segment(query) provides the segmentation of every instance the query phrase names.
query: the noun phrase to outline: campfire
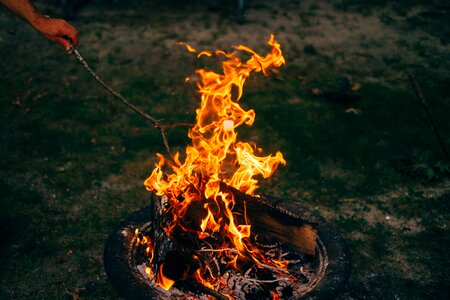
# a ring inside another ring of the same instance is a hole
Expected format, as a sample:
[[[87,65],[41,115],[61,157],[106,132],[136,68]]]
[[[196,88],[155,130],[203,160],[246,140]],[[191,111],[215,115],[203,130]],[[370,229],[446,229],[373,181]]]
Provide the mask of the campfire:
[[[110,260],[116,260],[117,252],[123,249],[133,258],[128,262],[113,262],[112,264],[131,266],[149,292],[137,294],[160,298],[217,299],[276,299],[299,298],[322,280],[328,265],[328,259],[318,228],[324,221],[301,209],[294,213],[281,207],[266,197],[257,195],[258,179],[270,177],[280,164],[287,164],[280,151],[271,156],[255,145],[239,140],[237,128],[242,125],[251,126],[256,118],[254,109],[246,110],[240,106],[244,83],[251,74],[260,72],[267,76],[271,69],[282,66],[285,62],[279,43],[271,36],[268,43],[271,48],[270,52],[264,56],[243,45],[236,46],[231,54],[220,50],[213,52],[199,51],[186,44],[186,48],[199,56],[217,56],[221,61],[222,71],[218,73],[205,69],[196,70],[201,103],[196,112],[196,122],[187,135],[192,141],[183,154],[177,153],[168,157],[158,154],[159,161],[145,183],[146,188],[152,192],[152,204],[125,226],[120,239],[129,241],[125,248],[112,241],[105,253],[105,264],[111,264]],[[337,245],[342,242],[337,238]]]

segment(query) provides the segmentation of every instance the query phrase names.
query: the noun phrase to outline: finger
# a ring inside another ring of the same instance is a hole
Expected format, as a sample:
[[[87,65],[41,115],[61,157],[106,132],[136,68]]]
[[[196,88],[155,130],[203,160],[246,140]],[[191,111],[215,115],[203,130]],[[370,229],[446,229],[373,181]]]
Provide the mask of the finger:
[[[68,37],[72,40],[73,45],[76,46],[78,45],[78,31],[72,26],[68,23],[64,21],[64,25],[62,28],[62,35],[64,35]]]
[[[71,49],[72,48],[68,40],[62,37],[54,37],[54,39],[52,39],[63,47],[65,48],[65,50],[69,52]]]

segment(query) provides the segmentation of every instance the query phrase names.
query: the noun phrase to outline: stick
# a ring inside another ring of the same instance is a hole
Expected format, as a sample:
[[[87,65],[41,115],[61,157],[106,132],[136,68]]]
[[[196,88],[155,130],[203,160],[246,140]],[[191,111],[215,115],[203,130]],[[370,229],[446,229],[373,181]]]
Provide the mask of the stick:
[[[422,91],[419,86],[415,78],[412,73],[408,72],[406,72],[413,90],[415,94],[420,101],[426,113],[428,119],[431,125],[432,129],[441,148],[445,156],[447,161],[450,161],[450,158],[445,146],[441,138],[438,130],[434,122],[430,112],[428,108],[428,104],[426,100],[423,95]]]
[[[171,159],[174,164],[179,166],[174,157],[170,149],[167,137],[167,129],[170,129],[183,126],[184,127],[192,127],[192,124],[184,123],[178,123],[170,125],[165,125],[161,124],[159,120],[144,112],[137,107],[122,95],[114,90],[107,84],[92,70],[88,64],[83,58],[77,48],[76,49],[70,40],[69,41],[71,48],[70,53],[74,53],[74,54],[83,67],[93,76],[95,80],[114,96],[127,106],[132,110],[143,117],[151,122],[154,126],[160,130],[165,148]]]
[[[179,285],[183,287],[192,292],[196,292],[197,291],[201,293],[203,293],[207,295],[212,296],[219,300],[228,300],[230,299],[220,292],[207,287],[195,281],[191,280],[184,280],[186,281],[182,281],[178,282]]]
[[[209,288],[201,284],[198,284],[198,290],[203,293],[214,297],[217,299],[222,300],[228,300],[229,298],[224,295],[223,294],[219,292]]]

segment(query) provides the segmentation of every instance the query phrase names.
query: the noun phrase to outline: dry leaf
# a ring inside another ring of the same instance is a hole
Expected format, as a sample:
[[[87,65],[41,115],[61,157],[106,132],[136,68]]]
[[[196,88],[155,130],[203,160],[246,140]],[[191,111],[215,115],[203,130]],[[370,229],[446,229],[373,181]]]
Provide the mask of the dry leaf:
[[[312,94],[313,94],[317,96],[321,95],[322,93],[320,89],[318,88],[314,88],[311,90]]]
[[[351,89],[354,91],[359,91],[361,89],[362,85],[361,83],[356,82],[351,85]]]
[[[356,115],[360,115],[361,114],[361,110],[357,109],[351,107],[351,108],[346,109],[345,112],[346,113],[352,113]]]

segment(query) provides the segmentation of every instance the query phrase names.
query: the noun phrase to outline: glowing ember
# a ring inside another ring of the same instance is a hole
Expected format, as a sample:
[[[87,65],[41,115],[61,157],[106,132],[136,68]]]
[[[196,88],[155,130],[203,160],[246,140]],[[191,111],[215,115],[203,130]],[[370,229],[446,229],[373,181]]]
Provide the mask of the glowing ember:
[[[278,151],[275,155],[259,156],[254,152],[262,152],[256,146],[237,140],[238,135],[234,129],[244,124],[252,125],[255,119],[255,110],[244,110],[238,103],[243,93],[243,85],[252,72],[261,72],[266,75],[270,68],[282,66],[285,62],[279,45],[272,35],[268,43],[271,47],[271,52],[262,57],[249,48],[241,45],[234,47],[237,51],[230,54],[220,50],[215,51],[215,55],[225,59],[222,63],[223,75],[204,69],[196,70],[199,77],[198,88],[201,98],[201,105],[196,111],[196,125],[187,133],[193,144],[186,148],[184,163],[177,152],[174,157],[177,165],[165,160],[164,155],[158,154],[159,162],[145,183],[146,188],[160,196],[164,195],[168,196],[172,216],[171,221],[164,225],[164,231],[170,237],[176,227],[194,233],[198,238],[203,240],[215,235],[223,237],[219,245],[214,245],[214,249],[224,262],[236,268],[249,262],[261,268],[267,267],[277,269],[286,267],[286,262],[267,259],[251,241],[251,225],[247,223],[245,214],[239,218],[233,210],[235,203],[233,194],[221,187],[225,184],[252,196],[259,185],[256,176],[270,177],[280,163],[285,164],[282,154]],[[206,265],[194,271],[192,276],[200,283],[212,289],[219,283],[213,271]],[[161,263],[157,271],[156,284],[167,290],[176,282],[163,275]],[[138,238],[140,243],[145,246],[151,265],[153,260],[154,243],[147,237]],[[191,207],[201,211],[201,220],[196,220],[197,224],[191,225],[186,219]],[[197,50],[182,42],[189,52],[197,53]],[[202,51],[197,56],[212,56],[212,52]],[[250,59],[243,61],[237,54],[249,55]],[[151,276],[155,276],[149,267],[146,272]]]

